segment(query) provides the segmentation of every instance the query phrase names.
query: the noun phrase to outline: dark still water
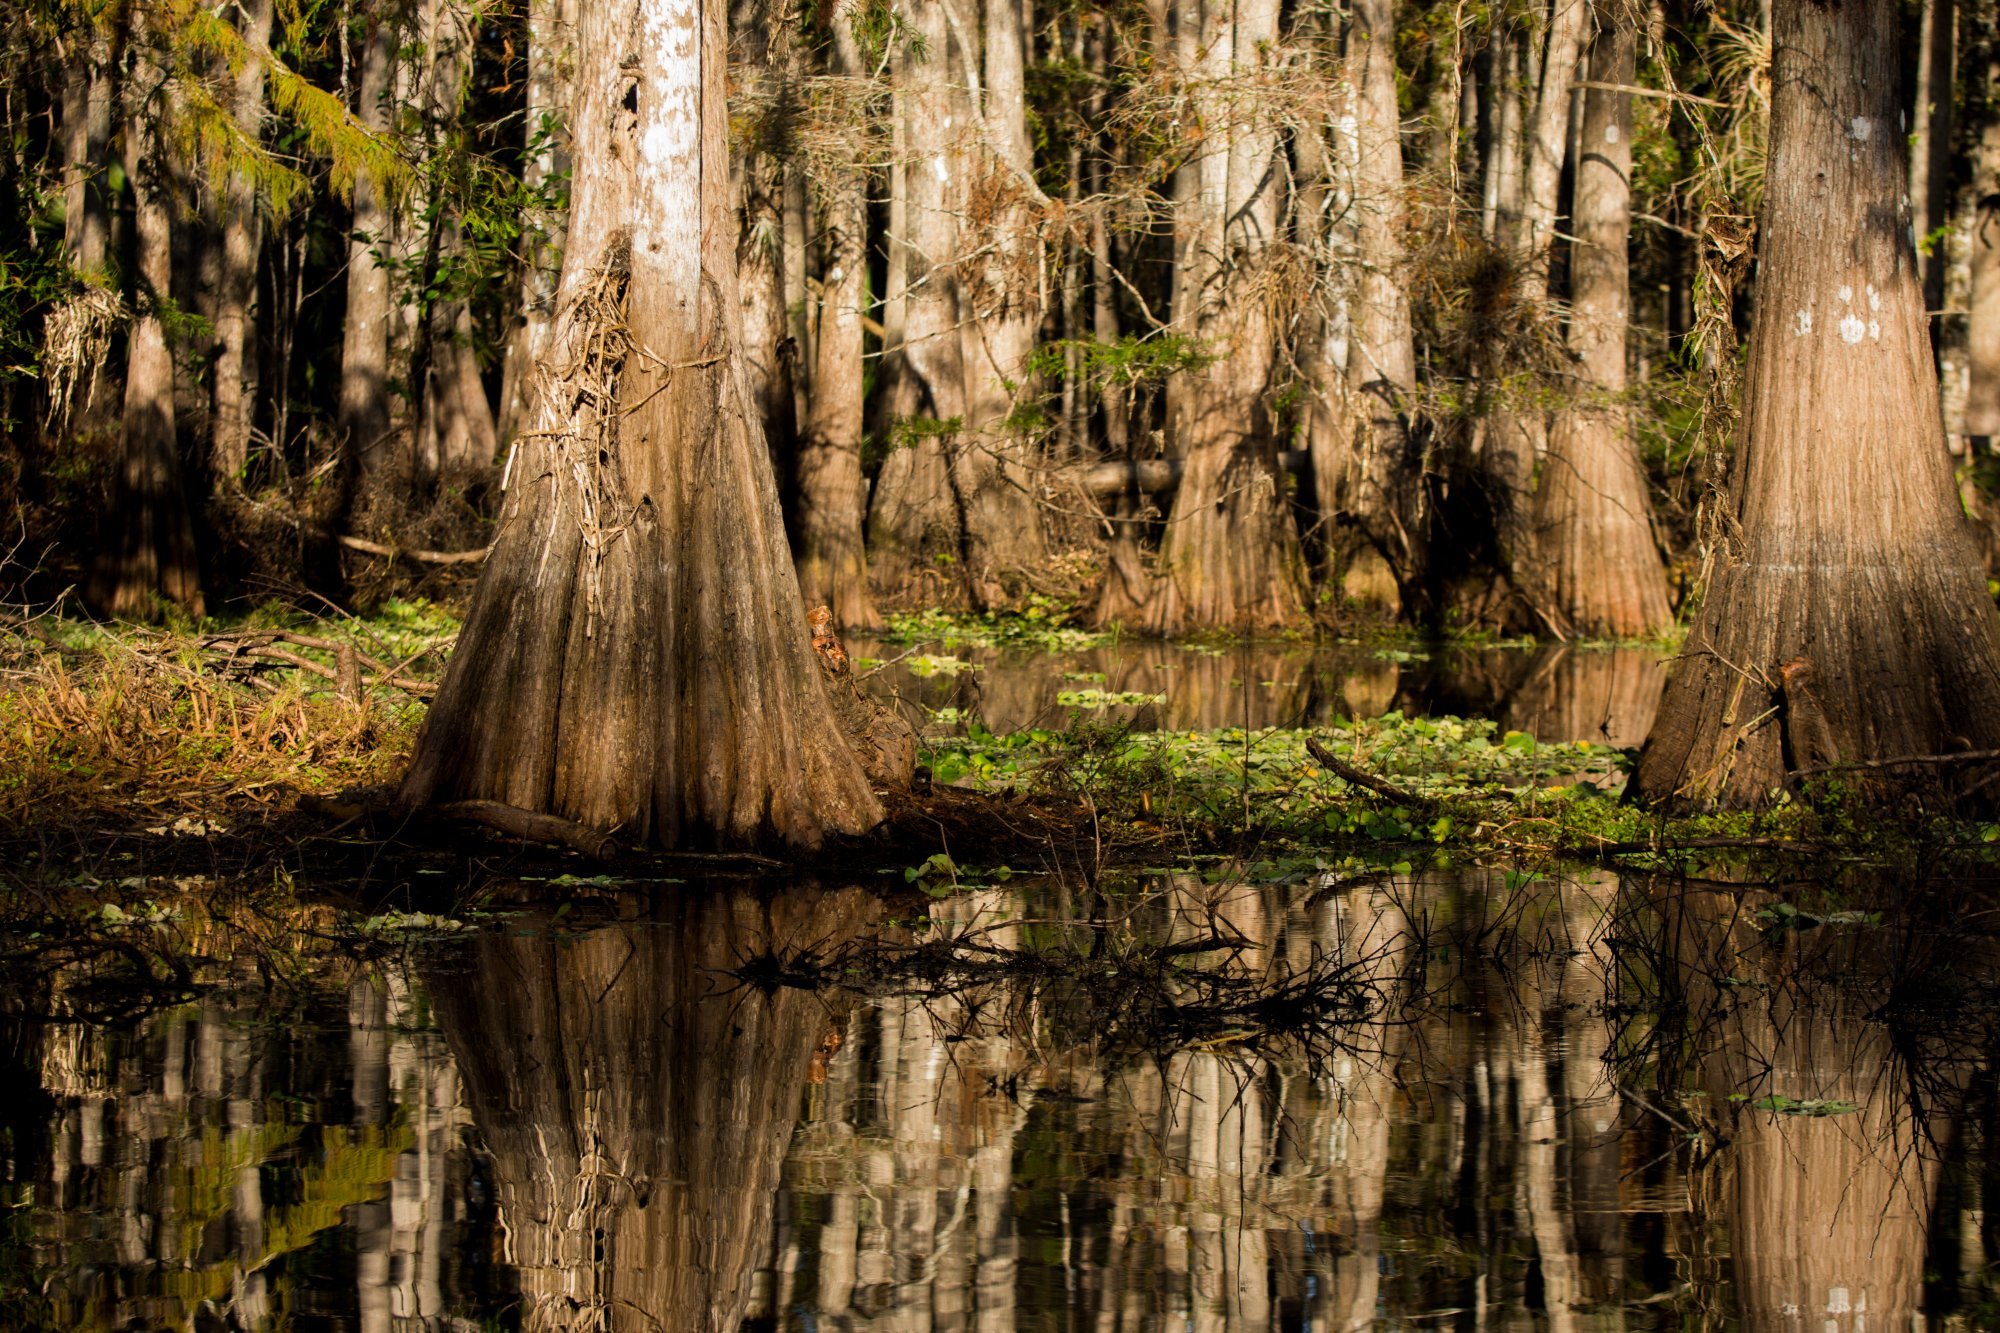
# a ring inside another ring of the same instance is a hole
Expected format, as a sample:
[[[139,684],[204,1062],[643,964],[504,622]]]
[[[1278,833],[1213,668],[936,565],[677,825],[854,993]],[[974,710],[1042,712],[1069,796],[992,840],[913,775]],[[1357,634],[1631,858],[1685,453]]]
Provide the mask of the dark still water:
[[[1753,893],[1596,876],[1511,884],[1500,874],[1243,884],[1225,875],[1162,871],[1102,892],[1031,883],[890,904],[857,888],[675,886],[562,913],[535,908],[369,963],[326,962],[304,977],[247,961],[201,1002],[131,1018],[60,975],[5,1027],[0,1327],[66,1329],[467,1329],[1122,1330],[1737,1327],[1829,1333],[1991,1326],[1988,1274],[2000,1233],[1983,1211],[1990,1088],[1983,946],[1861,911],[1802,923]]]

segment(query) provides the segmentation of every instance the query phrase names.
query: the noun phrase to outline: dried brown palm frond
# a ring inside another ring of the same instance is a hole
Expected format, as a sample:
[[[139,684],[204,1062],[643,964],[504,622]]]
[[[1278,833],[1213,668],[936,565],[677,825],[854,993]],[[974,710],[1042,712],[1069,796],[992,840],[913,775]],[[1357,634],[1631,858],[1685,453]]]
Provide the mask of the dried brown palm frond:
[[[44,322],[41,362],[48,396],[47,426],[53,436],[64,435],[79,403],[87,410],[94,396],[113,336],[130,321],[131,309],[114,290],[86,283],[74,294],[57,303]]]

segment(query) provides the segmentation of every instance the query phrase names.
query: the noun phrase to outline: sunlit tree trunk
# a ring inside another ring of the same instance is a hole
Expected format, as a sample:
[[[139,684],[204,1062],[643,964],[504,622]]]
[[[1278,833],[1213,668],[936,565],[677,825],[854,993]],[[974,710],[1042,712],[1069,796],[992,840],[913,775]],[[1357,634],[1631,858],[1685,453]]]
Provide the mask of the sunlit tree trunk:
[[[527,64],[522,185],[537,201],[525,219],[520,318],[506,349],[496,433],[501,443],[511,442],[530,408],[533,371],[546,347],[559,279],[567,213],[554,198],[560,179],[570,168],[567,127],[575,0],[530,0],[527,10]]]
[[[133,192],[138,312],[128,328],[122,425],[103,543],[91,581],[92,600],[111,616],[154,619],[163,600],[199,617],[204,607],[192,521],[181,475],[174,406],[175,367],[163,317],[171,306],[172,246],[171,208],[158,120],[166,114],[160,73],[143,51],[136,58],[132,77],[134,101],[126,129],[126,170]],[[141,43],[154,36],[141,30]]]
[[[1536,539],[1548,609],[1562,632],[1616,638],[1656,635],[1672,623],[1664,569],[1653,540],[1650,499],[1625,397],[1631,307],[1628,254],[1632,126],[1631,95],[1599,86],[1585,90],[1574,187],[1569,346],[1576,358],[1578,400],[1556,415],[1536,501]],[[1590,62],[1593,83],[1625,86],[1635,79],[1636,34],[1622,14],[1612,10],[1596,40]]]
[[[870,570],[877,592],[894,603],[955,600],[964,586],[955,569],[964,528],[949,470],[948,439],[965,430],[966,409],[956,257],[958,226],[950,184],[962,158],[965,111],[950,72],[952,45],[942,0],[905,0],[906,20],[917,39],[899,51],[898,107],[902,232],[891,217],[892,272],[888,297],[902,316],[901,335],[885,356],[884,375],[890,378],[889,453],[877,478],[867,527]]]
[[[1169,425],[1170,445],[1186,460],[1159,554],[1155,582],[1139,623],[1159,635],[1206,629],[1263,630],[1297,624],[1305,615],[1304,571],[1284,474],[1278,465],[1268,402],[1277,339],[1266,294],[1257,282],[1275,229],[1281,167],[1275,128],[1255,109],[1255,97],[1231,98],[1231,84],[1247,92],[1257,84],[1277,42],[1276,0],[1216,0],[1200,9],[1200,64],[1188,72],[1201,83],[1194,99],[1206,132],[1175,206],[1184,237],[1175,276],[1176,298],[1190,327],[1214,360],[1182,374]]]
[[[975,608],[996,609],[1018,601],[1022,574],[1038,565],[1045,552],[1034,474],[1028,465],[1026,432],[1012,418],[1016,398],[1025,395],[1030,377],[1028,366],[1043,312],[1044,261],[1037,226],[1032,149],[1028,130],[1022,0],[985,0],[983,44],[984,103],[981,151],[962,160],[967,174],[954,183],[968,224],[961,248],[985,254],[966,276],[962,311],[966,396],[966,428],[951,448],[952,478],[963,519],[964,578]]]
[[[799,581],[807,606],[828,605],[842,628],[868,628],[880,623],[871,598],[864,541],[866,486],[862,465],[864,422],[863,310],[867,297],[867,244],[866,177],[859,163],[841,163],[817,189],[824,251],[813,351],[815,359],[797,468]],[[832,73],[849,79],[862,76],[861,53],[848,15],[833,21]]]
[[[1714,574],[1633,779],[1644,797],[1680,805],[1756,806],[1772,801],[1791,769],[2000,746],[2000,626],[1954,493],[1908,223],[1897,91],[1901,42],[1889,0],[1775,0],[1772,116],[1744,432],[1731,479],[1731,507]]]
[[[477,797],[556,814],[654,844],[775,837],[802,847],[877,823],[881,809],[837,724],[809,638],[766,447],[738,362],[741,334],[725,105],[726,9],[718,0],[598,0],[579,13],[573,213],[551,348],[537,377],[535,430],[521,438],[499,532],[403,790],[412,803]]]
[[[1351,146],[1355,217],[1347,377],[1353,416],[1351,444],[1337,464],[1341,481],[1340,512],[1387,567],[1400,587],[1398,604],[1409,609],[1425,601],[1427,552],[1422,490],[1424,462],[1410,432],[1406,406],[1416,390],[1416,361],[1406,275],[1402,270],[1405,211],[1393,0],[1356,0],[1348,42],[1349,75],[1356,99]]]
[[[1951,177],[1956,58],[1956,0],[1923,0],[1918,45],[1909,195],[1912,205],[1914,233],[1922,246],[1919,259],[1927,312],[1943,310],[1949,246],[1941,231],[1949,224],[1951,205]]]

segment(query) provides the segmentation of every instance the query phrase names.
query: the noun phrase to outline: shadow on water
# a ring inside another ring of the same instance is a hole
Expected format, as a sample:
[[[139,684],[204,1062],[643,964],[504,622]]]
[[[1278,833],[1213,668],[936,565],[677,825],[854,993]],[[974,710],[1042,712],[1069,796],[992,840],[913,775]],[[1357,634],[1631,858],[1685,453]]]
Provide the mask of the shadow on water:
[[[854,654],[884,663],[876,685],[904,700],[922,721],[947,730],[976,715],[994,732],[1065,727],[1079,720],[1111,721],[1146,731],[1313,726],[1390,713],[1495,717],[1546,742],[1587,741],[1636,746],[1649,729],[1664,687],[1664,649],[1625,648],[1321,647],[1293,643],[1245,642],[1216,647],[1137,641],[1059,652],[967,647],[927,654],[870,641],[856,641]]]
[[[689,1329],[1213,1329],[1427,1327],[1870,1329],[1983,1326],[1999,1239],[1984,1222],[1985,1130],[1999,1115],[1987,1061],[1998,994],[1990,940],[1924,897],[1885,899],[1593,874],[1533,880],[1478,868],[1356,882],[1253,883],[1219,868],[1146,873],[1090,890],[1043,880],[968,887],[931,901],[800,883],[660,887],[577,908],[533,909],[366,964],[326,959],[284,1004],[247,968],[191,1003],[131,1021],[7,1020],[0,1326],[28,1328]]]

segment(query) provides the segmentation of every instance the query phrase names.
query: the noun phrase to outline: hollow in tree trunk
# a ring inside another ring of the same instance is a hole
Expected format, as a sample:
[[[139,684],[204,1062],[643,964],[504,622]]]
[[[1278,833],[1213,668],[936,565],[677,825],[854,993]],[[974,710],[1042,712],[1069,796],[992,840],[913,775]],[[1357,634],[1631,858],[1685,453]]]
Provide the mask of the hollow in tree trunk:
[[[1185,236],[1175,278],[1178,300],[1213,361],[1183,374],[1170,413],[1169,436],[1186,463],[1161,546],[1153,585],[1139,622],[1150,633],[1168,634],[1207,629],[1268,630],[1300,623],[1306,613],[1303,562],[1266,402],[1275,356],[1275,331],[1260,277],[1275,224],[1279,156],[1276,132],[1229,92],[1232,78],[1249,82],[1277,43],[1276,0],[1209,0],[1198,6],[1202,55],[1192,74],[1201,84],[1195,98],[1207,131],[1175,205]]]
[[[1632,122],[1631,94],[1602,86],[1633,84],[1637,35],[1624,15],[1608,11],[1590,57],[1593,87],[1585,90],[1574,174],[1569,345],[1576,358],[1578,400],[1555,416],[1536,500],[1536,544],[1544,570],[1537,582],[1546,601],[1540,608],[1560,633],[1603,637],[1645,637],[1664,631],[1672,621],[1664,570],[1652,533],[1649,493],[1625,401],[1630,306],[1628,256]]]
[[[770,460],[740,366],[741,331],[724,91],[727,42],[725,0],[591,0],[579,13],[573,217],[549,351],[537,373],[533,429],[520,438],[502,523],[403,791],[411,803],[484,797],[660,844],[776,838],[800,847],[873,826],[882,811],[836,721],[813,649],[782,524]]]
[[[1898,91],[1901,44],[1891,0],[1774,0],[1773,106],[1743,435],[1731,478],[1731,504],[1710,585],[1633,778],[1636,790],[1650,800],[1686,807],[1765,805],[1797,768],[2000,746],[2000,625],[1954,492],[1909,225]]]

